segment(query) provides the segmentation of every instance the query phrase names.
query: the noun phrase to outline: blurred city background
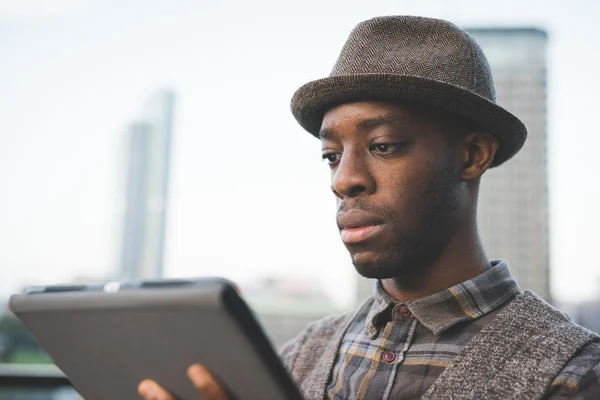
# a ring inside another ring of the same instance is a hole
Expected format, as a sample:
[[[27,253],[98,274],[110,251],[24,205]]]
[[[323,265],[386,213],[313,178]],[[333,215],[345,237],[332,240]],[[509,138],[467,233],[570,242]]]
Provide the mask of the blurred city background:
[[[336,231],[334,197],[329,190],[329,169],[320,159],[320,144],[296,124],[288,109],[291,96],[299,85],[328,74],[350,30],[360,21],[377,15],[408,14],[445,18],[467,29],[483,47],[493,70],[498,102],[521,118],[529,128],[529,139],[521,152],[508,163],[484,176],[480,200],[479,227],[490,258],[505,258],[522,287],[531,289],[593,331],[600,332],[600,265],[591,251],[600,245],[599,183],[596,151],[600,146],[595,105],[600,82],[595,79],[600,33],[593,25],[600,15],[600,4],[592,0],[562,1],[492,1],[454,0],[358,2],[192,1],[0,0],[0,88],[0,183],[3,191],[0,197],[0,302],[29,285],[177,277],[224,276],[238,283],[275,346],[279,347],[311,321],[325,315],[347,311],[371,294],[372,282],[357,276]],[[59,388],[60,374],[26,331],[5,308],[0,319],[0,399],[73,399],[72,390]],[[28,387],[20,379],[28,375],[46,377],[36,388]]]

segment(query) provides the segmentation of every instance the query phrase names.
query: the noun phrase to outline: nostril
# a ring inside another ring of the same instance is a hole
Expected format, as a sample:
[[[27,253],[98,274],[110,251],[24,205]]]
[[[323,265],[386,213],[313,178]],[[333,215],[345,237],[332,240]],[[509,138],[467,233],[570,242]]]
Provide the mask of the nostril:
[[[348,195],[350,197],[357,197],[357,196],[366,192],[366,187],[362,185],[356,185],[351,188]]]

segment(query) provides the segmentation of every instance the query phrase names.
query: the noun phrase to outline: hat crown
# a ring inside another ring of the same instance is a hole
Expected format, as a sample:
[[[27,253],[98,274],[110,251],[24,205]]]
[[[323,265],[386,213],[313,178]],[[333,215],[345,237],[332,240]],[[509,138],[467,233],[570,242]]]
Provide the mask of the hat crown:
[[[353,29],[340,54],[330,76],[338,76],[358,74],[385,74],[409,76],[423,78],[456,86],[481,96],[495,103],[495,91],[490,66],[479,45],[465,32],[452,23],[442,20],[410,16],[389,16],[370,19],[359,24]]]
[[[324,116],[328,110],[337,105],[360,101],[404,101],[417,103],[452,113],[474,123],[477,127],[498,137],[499,145],[491,166],[499,166],[517,153],[527,139],[527,129],[517,117],[497,104],[490,66],[479,45],[465,32],[452,23],[437,19],[409,16],[389,16],[375,18],[358,24],[350,34],[329,77],[315,80],[304,85],[295,92],[291,102],[292,113],[301,126],[318,138]]]

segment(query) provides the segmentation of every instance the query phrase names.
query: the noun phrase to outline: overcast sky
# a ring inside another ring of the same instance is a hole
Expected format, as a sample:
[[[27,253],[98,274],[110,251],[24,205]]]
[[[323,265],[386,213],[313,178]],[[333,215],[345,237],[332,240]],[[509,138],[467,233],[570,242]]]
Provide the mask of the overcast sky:
[[[270,274],[314,278],[341,304],[349,304],[354,293],[355,275],[334,224],[335,202],[328,188],[328,167],[320,161],[320,144],[298,126],[289,112],[289,98],[301,84],[328,74],[351,28],[360,21],[377,15],[408,14],[445,18],[464,26],[535,26],[549,31],[549,134],[552,289],[560,300],[586,299],[599,292],[600,264],[593,250],[599,247],[600,172],[596,161],[600,143],[596,105],[600,86],[597,76],[600,31],[594,27],[600,13],[597,1],[416,1],[255,1],[135,0],[123,1],[79,0],[1,0],[0,5],[0,263],[0,295],[5,295],[24,284],[55,283],[77,276],[101,278],[117,267],[120,226],[119,204],[121,169],[119,154],[126,126],[140,114],[142,102],[157,89],[172,88],[178,93],[165,262],[168,276],[224,275],[239,281]]]

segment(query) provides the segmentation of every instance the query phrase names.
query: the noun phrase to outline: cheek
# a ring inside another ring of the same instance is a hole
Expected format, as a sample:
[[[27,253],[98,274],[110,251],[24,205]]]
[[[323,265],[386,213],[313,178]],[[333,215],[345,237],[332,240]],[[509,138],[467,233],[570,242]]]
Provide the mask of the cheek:
[[[403,208],[406,206],[411,206],[419,200],[419,194],[423,192],[424,182],[426,177],[422,170],[412,168],[402,167],[400,168],[387,169],[386,171],[379,171],[377,178],[379,195],[383,198],[386,203],[396,208]]]

